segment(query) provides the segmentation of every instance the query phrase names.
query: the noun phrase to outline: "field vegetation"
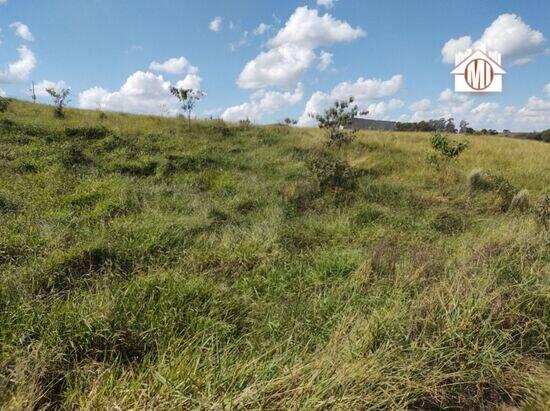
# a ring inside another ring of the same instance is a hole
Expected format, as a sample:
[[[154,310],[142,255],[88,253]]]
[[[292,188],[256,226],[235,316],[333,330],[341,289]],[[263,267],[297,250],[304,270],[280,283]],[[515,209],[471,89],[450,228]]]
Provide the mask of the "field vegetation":
[[[326,130],[203,121],[156,117],[64,109],[64,119],[54,118],[51,107],[12,101],[0,117],[0,409],[404,409],[464,408],[469,409],[550,409],[550,219],[550,145],[543,142],[475,135],[463,136],[413,132],[357,132],[346,145],[328,145]]]

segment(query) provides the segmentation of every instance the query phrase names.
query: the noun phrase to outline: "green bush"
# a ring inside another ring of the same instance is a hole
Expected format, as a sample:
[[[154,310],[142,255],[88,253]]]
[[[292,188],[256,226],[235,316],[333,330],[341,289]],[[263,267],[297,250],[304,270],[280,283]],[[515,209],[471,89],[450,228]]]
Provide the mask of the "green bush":
[[[311,154],[306,160],[306,165],[310,172],[317,178],[321,190],[353,189],[356,186],[357,172],[344,160],[338,158],[332,153],[325,150],[320,152]]]
[[[92,162],[79,148],[72,146],[66,148],[62,151],[60,156],[60,160],[62,164],[65,168],[72,168],[83,165],[88,165],[92,163]]]
[[[448,211],[442,211],[437,214],[434,218],[431,223],[432,228],[442,233],[447,234],[455,234],[464,231],[466,225],[466,221],[463,215],[456,212]]]
[[[65,134],[69,137],[79,137],[91,140],[92,139],[101,139],[106,137],[109,133],[109,129],[102,125],[95,126],[91,126],[77,127],[65,128]]]
[[[0,96],[0,113],[6,112],[9,106],[10,102],[11,101],[7,98]]]

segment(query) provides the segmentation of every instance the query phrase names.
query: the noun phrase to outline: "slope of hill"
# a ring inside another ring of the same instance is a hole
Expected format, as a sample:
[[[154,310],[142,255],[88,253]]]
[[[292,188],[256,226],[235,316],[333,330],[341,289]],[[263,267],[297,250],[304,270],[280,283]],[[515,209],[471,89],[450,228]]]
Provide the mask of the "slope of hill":
[[[550,308],[548,233],[534,221],[532,209],[503,211],[499,192],[471,193],[465,176],[477,167],[502,176],[516,188],[529,190],[531,205],[550,189],[550,146],[544,143],[492,137],[469,137],[470,144],[441,187],[425,159],[430,147],[428,134],[360,131],[351,146],[331,153],[350,162],[355,179],[341,188],[323,187],[307,161],[328,153],[321,130],[234,126],[216,122],[196,122],[189,130],[184,120],[69,110],[66,120],[53,120],[50,107],[14,102],[0,120],[0,409],[57,407],[93,409],[262,408],[276,409],[349,408],[409,408],[530,406],[541,410],[550,404],[549,334]]]

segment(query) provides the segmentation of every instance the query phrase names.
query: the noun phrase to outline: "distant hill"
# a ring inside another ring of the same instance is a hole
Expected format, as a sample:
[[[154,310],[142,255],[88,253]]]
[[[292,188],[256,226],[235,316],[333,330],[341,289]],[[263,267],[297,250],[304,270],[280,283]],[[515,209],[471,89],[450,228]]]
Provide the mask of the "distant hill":
[[[368,119],[358,118],[354,118],[352,124],[351,128],[358,130],[395,130],[397,123],[393,121],[389,121]]]

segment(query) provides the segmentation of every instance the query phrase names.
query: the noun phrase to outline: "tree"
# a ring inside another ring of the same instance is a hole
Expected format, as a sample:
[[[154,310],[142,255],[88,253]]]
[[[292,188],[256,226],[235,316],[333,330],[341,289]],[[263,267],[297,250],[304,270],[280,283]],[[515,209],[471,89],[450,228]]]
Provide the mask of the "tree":
[[[459,133],[460,133],[464,134],[469,127],[468,128],[469,124],[466,120],[461,120],[459,124]]]
[[[345,144],[349,144],[352,140],[356,130],[350,130],[353,120],[358,115],[358,106],[353,104],[355,98],[351,97],[347,100],[335,101],[333,106],[326,110],[322,115],[318,114],[310,116],[315,118],[318,123],[318,127],[328,130],[329,136],[328,144],[331,145],[341,146]],[[360,115],[367,115],[369,111],[362,111]]]
[[[448,173],[451,166],[452,162],[456,160],[460,155],[468,146],[468,142],[465,141],[455,142],[449,139],[445,135],[438,133],[433,134],[430,142],[433,150],[433,152],[428,155],[427,162],[437,171],[440,190],[445,194],[444,190]]]
[[[7,111],[10,101],[8,98],[0,96],[0,112],[4,112]]]
[[[62,88],[59,92],[52,88],[45,89],[49,95],[54,99],[54,117],[59,118],[65,118],[65,110],[66,105],[71,101],[67,99],[70,93],[70,89],[64,89]]]
[[[288,117],[284,119],[284,121],[285,125],[290,126],[296,125],[299,122],[295,119],[293,119]]]
[[[200,90],[188,89],[183,88],[171,87],[170,90],[173,95],[178,99],[181,104],[181,109],[187,113],[188,121],[188,126],[191,127],[191,114],[197,102],[205,96],[204,92]]]

